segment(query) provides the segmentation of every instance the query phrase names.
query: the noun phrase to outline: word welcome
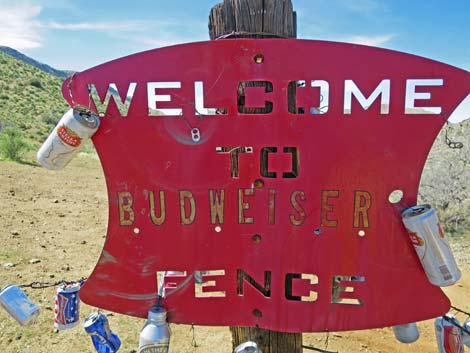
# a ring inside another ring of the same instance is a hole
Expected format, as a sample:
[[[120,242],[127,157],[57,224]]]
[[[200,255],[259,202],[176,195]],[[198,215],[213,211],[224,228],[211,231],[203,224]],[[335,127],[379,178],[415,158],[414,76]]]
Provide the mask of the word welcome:
[[[236,113],[231,111],[226,107],[216,107],[210,108],[205,106],[204,81],[164,81],[160,82],[147,82],[143,84],[130,82],[127,87],[119,86],[115,83],[109,83],[106,92],[98,90],[93,82],[87,85],[100,116],[106,116],[111,100],[115,103],[121,117],[125,117],[133,104],[135,94],[144,88],[147,99],[146,112],[138,111],[139,115],[158,116],[180,116],[184,114],[203,115],[217,115],[222,116]],[[330,107],[330,83],[325,80],[311,80],[289,81],[285,87],[275,87],[271,81],[239,81],[233,83],[233,98],[239,114],[267,114],[273,110],[273,104],[279,100],[271,98],[277,92],[288,92],[288,87],[293,87],[296,91],[304,90],[308,87],[315,88],[318,92],[311,96],[312,102],[320,101],[320,106],[316,106],[297,108],[297,101],[294,107],[287,108],[289,98],[287,93],[285,97],[286,108],[289,113],[298,114],[327,114]],[[343,80],[343,89],[342,106],[344,115],[352,114],[353,98],[366,111],[375,103],[380,104],[380,114],[388,115],[392,99],[391,94],[392,80],[383,78],[367,97],[354,80]],[[441,114],[442,107],[429,102],[432,98],[431,90],[444,85],[444,79],[440,78],[432,79],[407,79],[404,83],[404,104],[402,114]],[[193,89],[193,97],[182,97],[180,91],[185,85],[190,85]],[[255,106],[250,106],[245,102],[256,102]]]

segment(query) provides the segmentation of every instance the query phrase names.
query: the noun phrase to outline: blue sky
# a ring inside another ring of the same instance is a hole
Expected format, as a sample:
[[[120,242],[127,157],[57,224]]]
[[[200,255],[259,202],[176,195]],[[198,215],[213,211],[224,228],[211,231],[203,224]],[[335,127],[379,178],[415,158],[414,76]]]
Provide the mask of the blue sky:
[[[158,47],[187,42],[208,40],[207,21],[210,8],[222,0],[141,0],[137,1],[63,0],[0,0],[0,44],[15,48],[38,60],[60,69],[83,70],[107,61],[130,54]],[[470,0],[445,1],[439,0],[291,0],[298,15],[298,37],[304,39],[314,39],[352,42],[398,50],[427,57],[470,70],[470,26],[468,22],[470,11]]]

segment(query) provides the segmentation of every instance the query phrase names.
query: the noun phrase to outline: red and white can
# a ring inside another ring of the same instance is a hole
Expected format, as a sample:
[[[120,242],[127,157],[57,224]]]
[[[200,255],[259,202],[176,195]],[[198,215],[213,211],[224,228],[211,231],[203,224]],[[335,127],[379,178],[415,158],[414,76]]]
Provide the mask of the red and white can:
[[[455,317],[455,315],[447,314],[443,317],[439,317],[435,319],[435,327],[436,339],[439,353],[464,353],[464,349],[461,329],[454,324],[460,325],[459,321]]]
[[[64,114],[57,125],[41,147],[37,154],[37,161],[44,167],[53,170],[59,170],[66,166],[79,151],[85,142],[98,130],[100,123],[99,116],[85,107],[77,106]]]
[[[64,284],[60,285],[57,289],[55,298],[54,319],[54,325],[57,329],[62,330],[68,329],[76,326],[79,322],[79,309],[80,303],[79,292],[81,285],[80,283],[74,283],[72,284]]]
[[[437,286],[447,286],[455,284],[461,278],[461,273],[457,265],[450,247],[444,232],[440,225],[434,208],[428,205],[422,205],[409,208],[402,213],[402,219],[411,240],[418,255],[425,272],[430,282]]]

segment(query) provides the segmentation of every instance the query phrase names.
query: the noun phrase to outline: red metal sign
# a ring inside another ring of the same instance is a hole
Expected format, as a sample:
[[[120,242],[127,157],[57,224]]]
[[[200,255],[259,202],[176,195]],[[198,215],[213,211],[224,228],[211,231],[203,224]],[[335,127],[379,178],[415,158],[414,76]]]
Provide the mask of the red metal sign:
[[[75,75],[63,84],[64,95],[71,104],[94,105],[104,117],[94,140],[103,166],[109,194],[109,223],[106,244],[96,268],[80,294],[85,303],[128,315],[146,317],[148,308],[157,302],[158,272],[177,271],[167,274],[164,303],[172,323],[254,326],[288,332],[355,330],[408,323],[439,316],[447,311],[450,303],[441,290],[428,282],[401,221],[400,210],[416,203],[419,180],[428,151],[445,120],[470,91],[470,75],[463,70],[412,55],[357,45],[305,40],[244,40],[194,43],[149,51],[104,64]],[[403,191],[402,202],[393,204],[388,199],[393,190]]]

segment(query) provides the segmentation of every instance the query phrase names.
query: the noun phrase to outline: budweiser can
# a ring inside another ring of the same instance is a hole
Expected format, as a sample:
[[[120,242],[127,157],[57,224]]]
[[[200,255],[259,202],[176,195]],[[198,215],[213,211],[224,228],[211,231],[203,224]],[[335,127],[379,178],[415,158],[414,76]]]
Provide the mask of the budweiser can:
[[[409,324],[394,326],[393,329],[394,334],[396,339],[400,342],[405,343],[412,343],[418,340],[419,338],[419,331],[416,323],[409,323]]]
[[[436,339],[439,353],[463,353],[464,349],[462,339],[462,333],[460,328],[455,325],[459,325],[459,321],[452,314],[447,314],[443,317],[439,317],[435,319],[435,327]]]
[[[148,319],[140,334],[139,341],[139,348],[138,353],[169,353],[170,333],[169,326],[167,322],[167,312],[164,307],[159,306],[149,310],[148,315]]]
[[[262,353],[262,352],[258,347],[256,343],[251,341],[249,341],[240,345],[235,348],[234,353]]]
[[[470,347],[470,319],[467,319],[464,323],[463,325],[462,338],[464,344],[468,347]]]
[[[59,329],[62,330],[71,328],[75,326],[79,323],[79,311],[80,299],[79,297],[80,283],[75,283],[73,284],[64,284],[58,287],[55,298],[54,319],[54,326]]]
[[[457,282],[461,278],[461,273],[456,263],[451,249],[442,228],[439,223],[435,210],[428,205],[422,205],[409,208],[402,213],[402,219],[411,240],[418,255],[425,272],[430,282],[437,286],[448,286]]]
[[[61,169],[67,165],[88,139],[92,137],[97,130],[100,124],[99,116],[85,107],[77,106],[64,114],[57,125],[41,147],[37,153],[37,159],[39,163],[47,169],[56,170]]]
[[[106,315],[99,312],[94,312],[87,317],[84,322],[83,326],[86,332],[91,336],[92,342],[95,348],[97,353],[114,353],[118,351],[121,345],[120,340],[116,334],[111,331]]]
[[[9,285],[0,291],[0,303],[3,308],[19,323],[23,326],[29,325],[34,323],[39,314],[39,309],[27,296],[18,286],[13,285]]]

